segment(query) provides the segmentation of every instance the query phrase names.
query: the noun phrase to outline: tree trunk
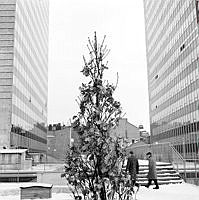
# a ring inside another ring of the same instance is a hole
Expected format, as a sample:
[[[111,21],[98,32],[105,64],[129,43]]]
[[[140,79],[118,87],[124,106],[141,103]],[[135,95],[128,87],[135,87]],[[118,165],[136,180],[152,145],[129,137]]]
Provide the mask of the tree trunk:
[[[101,200],[106,200],[106,192],[104,183],[101,185],[104,187],[101,188],[100,195]]]

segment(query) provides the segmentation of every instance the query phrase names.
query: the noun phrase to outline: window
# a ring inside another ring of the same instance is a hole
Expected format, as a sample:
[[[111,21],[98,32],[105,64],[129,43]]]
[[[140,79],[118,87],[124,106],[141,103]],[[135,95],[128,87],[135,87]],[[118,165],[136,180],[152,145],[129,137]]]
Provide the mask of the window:
[[[185,44],[184,44],[180,47],[180,51],[181,51],[185,48]]]

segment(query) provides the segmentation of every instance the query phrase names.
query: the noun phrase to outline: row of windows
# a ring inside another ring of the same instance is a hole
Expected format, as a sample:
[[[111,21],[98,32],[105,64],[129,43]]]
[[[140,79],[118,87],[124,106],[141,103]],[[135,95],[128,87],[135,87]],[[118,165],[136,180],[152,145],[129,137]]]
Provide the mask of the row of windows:
[[[45,18],[42,18],[38,19],[39,15],[40,12],[36,11],[36,5],[39,10],[39,8],[36,4],[30,8],[28,8],[32,5],[31,2],[26,3],[26,5],[23,5],[21,4],[26,2],[22,1],[18,1],[17,3],[18,9],[16,14],[20,16],[16,19],[19,20],[16,22],[20,22],[22,19],[23,21],[24,22],[19,24],[26,24],[28,28],[31,33],[32,39],[35,35],[38,37],[35,43],[38,47],[37,50],[39,51],[38,53],[42,59],[43,64],[42,62],[43,67],[47,66],[47,62],[48,54],[47,56],[48,50],[47,52],[48,46],[48,41],[47,22],[44,23]],[[41,34],[43,33],[42,29],[46,29],[45,34]],[[41,9],[44,11],[44,8]],[[38,39],[40,39],[39,43],[38,40]],[[42,25],[40,24],[43,23]]]
[[[176,105],[178,108],[181,104],[183,107],[184,103],[188,103],[193,100],[195,99],[198,99],[198,94],[199,78],[198,74],[197,75],[197,77],[194,77],[195,73],[197,73],[198,73],[198,71],[198,69],[197,69],[194,71],[186,77],[181,81],[180,82],[176,82],[176,85],[170,90],[162,94],[159,99],[150,105],[150,107],[154,114],[162,110],[162,105],[164,105],[169,102],[171,103],[170,106],[175,109],[175,107]],[[176,102],[178,103],[178,106],[177,106]]]
[[[15,20],[15,28],[14,75],[14,90],[12,110],[12,122],[15,129],[12,132],[11,136],[12,144],[18,147],[24,147],[37,152],[44,152],[46,149],[47,139],[46,141],[47,131],[45,127],[47,111],[47,83],[48,77],[47,73],[48,53],[48,25],[45,17],[47,14],[48,8],[40,7],[43,5],[43,1],[17,1]]]
[[[144,0],[144,3],[147,10],[151,8],[150,7],[154,4],[152,4],[152,1],[148,0]]]
[[[7,86],[9,85],[0,85],[0,92],[5,92],[3,91],[8,92],[12,92],[12,86],[11,85]]]
[[[191,13],[192,10],[194,10],[194,7],[191,11],[191,6],[188,7],[188,5],[184,4],[179,10],[175,8],[175,11],[174,9],[172,13],[171,9],[168,14],[164,20],[162,20],[160,25],[155,28],[157,29],[153,36],[151,34],[152,40],[149,47],[150,58],[154,57],[154,51],[155,49],[157,53],[157,49],[164,42],[165,38],[160,36],[163,34],[169,37],[170,33],[176,33],[176,27],[179,31],[182,24],[186,25],[188,21],[193,21],[194,15],[195,17],[194,12]],[[172,37],[173,40],[176,40],[175,34],[173,34]],[[183,15],[181,14],[182,12],[183,14]],[[188,8],[185,7],[187,6]],[[185,26],[184,29],[186,28]],[[166,30],[165,28],[166,26]]]
[[[153,58],[152,63],[155,64],[154,62],[158,59],[159,59],[161,55],[164,55],[164,57],[170,58],[176,54],[174,53],[178,53],[178,55],[180,51],[181,53],[180,48],[184,43],[185,47],[189,45],[192,40],[197,36],[198,32],[197,33],[198,29],[196,27],[196,22],[195,18],[192,22],[191,21],[187,27],[188,28],[183,29],[183,31],[181,35],[177,34],[176,37],[178,37],[177,39],[173,40],[174,35],[172,35],[172,33],[165,39],[162,45],[158,48],[156,46],[157,51],[156,55]],[[166,47],[170,47],[169,48],[166,53],[162,53],[166,50]],[[152,78],[154,77],[152,75],[154,72],[149,76]],[[178,32],[174,33],[175,34]],[[175,43],[172,42],[174,41]]]
[[[159,113],[156,115],[156,119],[153,118],[155,117],[152,117],[155,122],[157,120],[162,121],[158,119],[160,119],[164,117],[162,116],[169,115],[181,107],[185,107],[183,106],[189,104],[194,101],[198,99],[197,90],[196,90],[198,87],[198,79],[195,83],[196,78],[197,80],[198,78],[198,69],[196,65],[196,70],[194,71],[186,77],[185,78],[185,79],[179,82],[177,80],[174,84],[175,86],[171,89],[173,90],[168,90],[170,91],[162,94],[164,95],[160,97],[156,102],[158,102],[161,104],[166,100],[170,99],[171,100],[173,95],[176,98],[181,98],[177,96],[175,96],[176,93],[180,94],[179,91],[182,90],[184,91],[182,91],[185,95],[186,93],[189,95],[183,96],[185,97],[180,99],[174,104],[169,104],[168,108],[166,108],[163,112]],[[157,105],[157,110],[159,106],[160,105]],[[184,88],[187,87],[187,88],[185,91]],[[167,97],[169,98],[164,98]],[[180,119],[183,120],[185,119]]]
[[[42,153],[46,152],[46,147],[47,145],[43,143],[37,141],[30,138],[25,137],[21,135],[11,132],[10,139],[11,143],[10,144],[12,148],[19,149],[28,149],[28,152],[44,152]]]
[[[26,77],[26,80],[25,77],[16,69],[18,68],[14,68],[14,90],[16,86],[23,94],[24,95],[31,101],[34,106],[38,107],[38,109],[42,110],[42,109],[46,111],[47,109],[46,100],[41,96],[38,88],[38,84],[33,85],[33,80],[31,80]]]
[[[15,16],[15,10],[10,11],[6,10],[1,10],[0,12],[0,16],[6,17],[7,16]]]
[[[3,91],[5,92],[0,92],[0,99],[11,99],[12,98],[12,94],[9,92],[7,92]]]
[[[42,52],[41,47],[41,42],[42,38],[35,32],[36,28],[27,27],[27,25],[23,23],[23,18],[18,11],[16,14],[16,27],[15,32],[16,36],[15,39],[16,39],[18,43],[16,47],[17,49],[21,49],[27,54],[25,55],[30,55],[33,59],[34,57],[34,63],[36,63],[36,69],[37,67],[39,71],[42,78],[42,79],[47,80],[47,76],[46,72],[47,66],[47,57],[46,60],[44,59],[45,55],[45,51]]]
[[[191,11],[190,9],[189,12],[184,14],[179,20],[179,21],[176,22],[175,26],[173,26],[172,30],[169,35],[170,41],[171,39],[174,43],[174,37],[176,34],[176,33],[180,31],[180,26],[181,28],[184,23],[185,27],[184,25],[183,30],[186,30],[186,25],[188,28],[189,24],[191,24],[192,23],[191,29],[187,29],[188,31],[187,30],[186,34],[190,31],[192,32],[194,29],[196,25],[196,19],[190,20],[190,22],[189,23],[185,23],[186,20],[192,11],[193,9],[193,7]],[[153,70],[156,66],[156,69],[158,69],[163,66],[163,60],[167,57],[166,61],[167,59],[168,61],[168,52],[172,51],[170,49],[162,60],[160,57],[159,60],[156,56],[156,58],[153,58],[153,60],[149,62],[149,66],[153,66],[154,67],[150,69],[150,73],[151,75]],[[153,49],[157,48],[157,46],[159,43],[161,39],[167,39],[163,36],[165,36],[165,32],[167,31],[169,26],[171,22],[169,22],[164,28],[161,32],[159,36],[157,38],[156,42],[153,47]],[[178,48],[177,46],[178,50],[181,45],[178,44]],[[184,31],[181,31],[181,33],[182,35]],[[194,21],[195,21],[195,25],[194,23],[191,22]],[[161,51],[161,55],[165,55],[162,53]],[[175,22],[174,20],[173,24]],[[174,45],[170,46],[173,47],[173,46]],[[157,64],[154,63],[156,62]],[[162,62],[159,62],[160,61]]]
[[[150,8],[146,10],[145,9],[146,20],[147,24],[150,24],[151,20],[151,17],[153,13],[154,15],[154,11],[157,7],[157,4],[154,0],[153,3],[151,7],[152,8]],[[158,4],[160,2],[159,0]]]
[[[184,60],[194,51],[195,51],[198,46],[199,46],[199,41],[197,37],[182,53],[181,55],[177,57],[177,58],[173,63],[171,67],[175,69],[176,68],[181,65],[181,64],[183,61]],[[153,95],[151,91],[150,93],[151,95],[150,98],[152,98],[154,96],[159,95],[158,93],[162,92],[161,91],[155,90],[153,91]],[[155,100],[155,97],[154,98]]]
[[[161,40],[165,39],[160,37],[163,35],[169,35],[169,32],[173,32],[173,29],[176,29],[176,27],[181,27],[178,25],[182,24],[182,18],[185,22],[191,12],[191,7],[193,11],[193,9],[192,6],[184,4],[184,0],[183,2],[183,6],[178,9],[176,8],[173,10],[168,10],[170,11],[166,13],[168,14],[159,22],[161,22],[159,26],[157,26],[155,32],[150,36],[151,38],[149,42],[149,46],[148,47],[150,53],[151,49],[153,52],[153,47],[154,47],[160,44]],[[183,15],[181,14],[182,12],[183,14]],[[183,16],[186,15],[186,17]],[[192,17],[193,19],[193,14]],[[187,12],[188,10],[188,14]],[[162,12],[161,14],[163,14]]]
[[[0,11],[3,10],[9,10],[7,11],[11,10],[15,10],[15,4],[0,4]]]
[[[152,136],[152,140],[153,142],[161,140],[168,138],[175,137],[175,136],[179,136],[194,132],[199,131],[199,122],[196,122],[192,123],[186,124],[177,128],[176,128],[169,130],[166,131],[159,134],[155,135]]]
[[[174,128],[174,127],[178,127],[182,125],[183,124],[187,124],[187,123],[199,121],[199,115],[198,110],[194,110],[196,111],[190,113],[186,113],[186,114],[169,122],[165,121],[159,121],[158,123],[154,122],[156,123],[151,123],[152,131],[154,135],[157,135],[158,134]]]
[[[28,90],[25,90],[25,89],[24,85],[19,82],[18,77],[17,79],[14,75],[15,84],[16,83],[13,87],[13,105],[17,106],[27,114],[27,116],[31,116],[35,121],[45,121],[46,119],[46,110],[47,108],[42,107],[37,101],[37,100],[33,95],[33,94],[28,92]]]
[[[0,59],[13,59],[13,53],[7,52],[9,53],[6,52],[4,53],[0,53]],[[5,39],[2,40],[1,38],[1,34],[0,36],[0,41],[2,41]]]
[[[198,100],[197,100],[187,105],[186,103],[184,106],[185,107],[181,107],[177,110],[175,110],[170,114],[169,114],[154,122],[151,126],[151,127],[153,130],[153,132],[157,132],[158,133],[161,127],[163,122],[167,123],[167,124],[172,122],[173,121],[174,121],[181,118],[182,117],[190,114],[193,113],[197,112],[199,105]],[[156,130],[154,125],[153,124],[157,125],[155,126],[160,126],[160,128]],[[193,117],[188,120],[192,120],[192,119],[194,116]]]
[[[35,140],[41,143],[46,144],[47,144],[47,139],[45,139],[41,137],[38,137],[40,136],[34,134],[29,131],[26,131],[19,127],[12,125],[11,132],[22,136],[25,137],[29,138],[33,140]],[[36,126],[37,128],[41,128],[41,124],[40,126]],[[43,127],[42,126],[42,131],[44,131]],[[45,131],[47,130],[46,128]]]
[[[23,84],[24,83],[23,80],[25,79],[21,79],[21,81],[16,77],[14,76],[15,83],[13,86],[13,99],[12,104],[19,108],[21,110],[25,113],[26,113],[25,117],[23,117],[24,120],[31,124],[32,123],[35,121],[42,122],[46,123],[47,117],[47,106],[43,106],[39,103],[38,102],[37,96],[33,95],[37,92],[29,88]],[[14,121],[17,125],[19,123],[17,122],[13,119],[13,123]],[[34,121],[30,121],[30,119],[34,119]],[[25,89],[28,88],[29,90]]]
[[[27,77],[29,80],[33,79],[35,80],[37,85],[39,85],[39,86],[38,90],[42,91],[40,92],[43,98],[46,99],[47,81],[47,79],[44,79],[41,74],[38,67],[34,67],[37,66],[39,66],[32,57],[32,55],[29,55],[28,51],[27,51],[24,52],[22,44],[24,43],[19,43],[19,42],[16,38],[15,43],[15,48],[14,67],[17,68],[18,72],[20,72],[22,75],[23,76]],[[26,48],[24,49],[26,50]]]
[[[46,116],[44,114],[44,110],[41,108],[34,105],[33,102],[33,97],[26,97],[19,89],[14,86],[15,95],[13,95],[13,104],[24,110],[24,112],[28,115],[32,117],[37,121],[46,121]],[[40,110],[38,109],[40,108]]]
[[[33,62],[32,64],[27,58],[27,57],[23,59],[20,52],[19,53],[17,49],[15,51],[15,61],[16,65],[14,71],[15,72],[17,72],[16,75],[19,78],[24,77],[26,83],[30,83],[27,86],[29,85],[31,89],[32,89],[40,95],[40,101],[43,102],[44,105],[47,97],[47,86],[44,88],[45,87],[41,87],[41,80],[42,80],[40,76],[39,75],[39,71],[33,67],[36,65],[31,65],[35,63]],[[29,66],[25,68],[24,66]],[[31,69],[28,68],[32,67],[31,68]],[[34,72],[34,76],[33,74]],[[47,82],[45,83],[47,84]],[[25,54],[26,56],[26,53]]]
[[[0,16],[0,22],[4,22],[2,23],[9,22],[14,22],[15,21],[15,17],[13,16]]]
[[[45,10],[45,4],[44,0],[40,1],[39,0],[39,5],[38,3],[36,8],[35,5],[32,0],[30,3],[26,1],[20,2],[18,3],[24,3],[24,6],[21,7],[22,11],[25,11],[25,15],[26,15],[30,14],[26,19],[27,19],[28,25],[30,21],[31,22],[38,28],[39,34],[43,35],[42,36],[42,39],[43,45],[45,52],[45,56],[48,56],[47,53],[46,49],[48,49],[48,16],[48,12],[49,11]],[[43,12],[41,12],[41,7],[43,10]],[[32,11],[32,15],[29,13]],[[40,12],[37,11],[40,10]],[[40,20],[41,19],[43,20]]]
[[[2,86],[9,85],[7,86],[12,85],[12,79],[10,78],[3,78],[5,79],[0,79],[0,86]]]
[[[41,123],[44,125],[45,125],[45,122],[43,121],[36,121],[36,116],[33,112],[31,117],[29,114],[29,113],[24,112],[28,110],[24,109],[23,110],[19,107],[13,104],[12,106],[12,110],[13,114],[15,114],[17,118],[21,118],[23,120],[22,122],[21,120],[22,124],[18,123],[21,121],[18,122],[18,120],[14,118],[12,118],[13,123],[17,124],[22,125],[24,124],[23,121],[27,122],[29,122],[30,125],[32,125],[36,123],[36,122]]]
[[[14,50],[13,46],[8,46],[10,47],[5,46],[1,47],[3,46],[0,46],[0,53],[13,53],[13,48]],[[0,31],[1,33],[1,28]]]
[[[22,21],[18,20],[18,25],[15,26],[19,28],[15,30],[15,38],[17,43],[16,44],[16,49],[18,49],[21,53],[23,50],[24,55],[26,55],[26,58],[30,59],[31,57],[31,63],[32,61],[34,66],[35,65],[36,70],[40,73],[38,74],[43,84],[43,87],[47,88],[46,87],[46,82],[42,81],[44,80],[47,81],[47,70],[44,68],[47,64],[46,65],[40,61],[43,55],[44,54],[39,54],[38,50],[38,46],[35,45],[41,41],[35,37],[34,32],[32,32],[31,33],[31,29],[27,29],[30,31],[30,34],[28,34],[25,30],[24,25],[20,22]],[[33,35],[33,36],[31,35],[32,33]]]
[[[174,8],[173,5],[176,0],[169,0],[171,1],[165,3],[167,3],[166,7],[167,6],[164,10],[158,10],[157,13],[159,14],[158,17],[155,17],[156,16],[155,14],[153,19],[155,21],[150,25],[152,26],[149,30],[148,28],[148,41],[151,45],[154,43],[152,43],[154,39],[153,37],[156,35],[157,31],[160,31],[162,26],[166,25],[169,21],[171,25],[172,20],[170,19],[175,19],[175,18],[177,14],[180,10],[182,8],[181,6],[178,10],[178,12],[175,11],[177,11],[177,7]],[[153,52],[153,50],[150,46],[150,50],[149,53],[152,49]],[[184,3],[184,1],[183,0],[182,4],[183,2],[182,7]],[[180,3],[179,1],[178,6]],[[157,26],[154,27],[154,25],[155,25]],[[151,51],[150,55],[152,53]],[[162,2],[164,2],[163,0]],[[170,14],[172,15],[169,15]],[[156,44],[156,41],[155,42]]]
[[[13,60],[9,59],[11,60],[7,59],[4,59],[6,60],[1,59],[0,62],[0,67],[3,66],[1,67],[8,66],[9,66],[13,64]]]
[[[158,17],[158,20],[161,12],[162,14],[164,7],[165,9],[166,4],[165,3],[167,2],[163,1],[157,1],[159,2],[155,2],[154,5],[155,6],[152,11],[154,12],[149,11],[151,12],[150,15],[149,14],[148,16],[146,12],[146,17],[147,24],[146,28],[147,32],[151,32],[149,31],[152,30],[155,25],[158,25],[156,24],[160,21],[156,20]],[[147,41],[149,41],[148,39],[147,37]]]
[[[151,101],[152,109],[155,105],[159,105],[158,106],[163,103],[169,99],[171,95],[173,96],[179,94],[180,94],[181,91],[179,90],[183,90],[187,87],[191,87],[188,85],[192,84],[197,81],[197,80],[199,77],[198,65],[195,61],[195,63],[193,66],[192,64],[187,67],[165,86],[155,97],[151,99]],[[193,87],[196,89],[198,85],[196,83],[196,87]],[[186,91],[188,91],[187,89]]]
[[[12,78],[12,72],[0,72],[0,79],[8,78]]]
[[[193,32],[191,36],[189,37],[186,37],[186,39],[182,40],[181,44],[178,39],[174,40],[173,40],[171,36],[170,41],[171,42],[169,45],[171,46],[167,49],[170,49],[166,52],[161,54],[157,61],[158,65],[157,66],[154,62],[153,67],[154,70],[154,67],[157,67],[156,71],[153,71],[151,75],[150,73],[150,80],[157,74],[155,73],[159,73],[160,75],[165,72],[168,68],[174,61],[176,58],[182,54],[182,51],[180,51],[180,46],[181,48],[182,44],[185,44],[185,49],[189,46],[193,39],[197,37],[198,35],[198,33],[195,26],[194,25],[195,21],[194,23],[193,21],[191,25],[193,25],[191,29],[191,26],[190,29],[186,29],[185,31],[181,30],[186,33],[184,34],[188,33],[187,35],[188,36],[188,34],[191,34],[191,32]],[[174,44],[177,42],[178,42],[176,45]],[[169,41],[167,42],[169,43]],[[151,70],[152,72],[152,69]]]
[[[171,95],[169,99],[161,104],[162,105],[156,105],[155,111],[154,109],[151,113],[152,117],[153,115],[153,120],[156,121],[155,118],[157,119],[162,118],[167,115],[171,113],[172,113],[172,111],[184,106],[186,102],[187,103],[188,103],[199,100],[198,91],[199,93],[198,85],[199,87],[199,78],[198,80],[189,85],[185,88],[179,92],[175,94]],[[169,107],[172,107],[172,110],[168,110]]]
[[[161,70],[159,70],[158,73],[158,80],[157,78],[155,82],[154,82],[154,78],[150,76],[152,80],[152,82],[150,84],[150,90],[152,90],[164,80],[168,77],[168,75],[172,73],[177,67],[178,62],[177,64],[176,62],[174,66],[174,62],[173,64],[172,62],[170,66],[168,62],[168,65],[166,65],[170,67],[161,68],[163,69]],[[177,45],[174,45],[171,49],[168,56],[167,57],[171,58],[174,53],[177,49]],[[181,40],[182,41],[177,42],[178,44],[178,45],[182,43],[184,41],[180,38],[186,35],[185,34],[189,31],[187,30],[189,29],[191,33],[191,23],[188,28],[184,32],[184,34],[178,39]],[[197,37],[198,32],[197,28],[191,35],[190,37],[190,41],[196,37]],[[186,47],[188,44],[187,42]],[[186,38],[188,36],[187,34]],[[156,74],[155,78],[157,76]],[[194,23],[193,21],[192,23]],[[167,42],[169,42],[168,40]],[[154,84],[152,83],[156,83]]]
[[[28,131],[42,138],[46,138],[47,132],[46,124],[42,123],[44,122],[39,123],[35,121],[36,122],[29,121],[32,119],[28,118],[30,119],[25,119],[25,118],[20,116],[13,113],[12,114],[12,124],[16,126],[17,127],[21,127],[21,129]]]

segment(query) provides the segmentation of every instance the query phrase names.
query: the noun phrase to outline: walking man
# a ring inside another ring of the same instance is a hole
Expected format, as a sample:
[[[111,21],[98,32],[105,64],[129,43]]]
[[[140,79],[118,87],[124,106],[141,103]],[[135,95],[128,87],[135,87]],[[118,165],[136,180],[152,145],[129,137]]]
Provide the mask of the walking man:
[[[151,185],[152,181],[153,180],[155,184],[155,187],[152,189],[159,189],[159,186],[157,180],[156,164],[155,160],[153,160],[152,155],[151,151],[150,153],[149,151],[146,155],[149,162],[148,165],[148,171],[149,169],[147,177],[148,179],[148,184],[146,186],[147,188]]]
[[[132,187],[135,186],[137,187],[137,192],[139,189],[139,185],[140,184],[136,183],[137,175],[139,172],[139,166],[138,159],[135,157],[133,152],[131,151],[130,151],[126,167],[126,175],[128,170],[130,176],[131,184]]]

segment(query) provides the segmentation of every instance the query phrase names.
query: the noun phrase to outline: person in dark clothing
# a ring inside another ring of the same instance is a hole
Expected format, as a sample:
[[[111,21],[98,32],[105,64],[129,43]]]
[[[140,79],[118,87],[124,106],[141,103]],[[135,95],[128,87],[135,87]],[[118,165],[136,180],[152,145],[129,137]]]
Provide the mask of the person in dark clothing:
[[[137,174],[139,173],[139,166],[138,159],[135,157],[133,152],[131,151],[130,150],[130,154],[127,161],[126,170],[126,175],[128,170],[130,177],[132,186],[136,186],[138,187],[137,191],[139,190],[139,186],[141,186],[136,182],[137,178]]]
[[[150,153],[149,151],[146,155],[149,162],[148,165],[148,171],[149,169],[147,177],[148,179],[148,184],[146,186],[148,189],[151,184],[153,180],[154,182],[156,186],[157,187],[152,188],[155,189],[159,189],[159,186],[157,180],[156,164],[155,160],[153,160],[152,155],[151,151]]]

